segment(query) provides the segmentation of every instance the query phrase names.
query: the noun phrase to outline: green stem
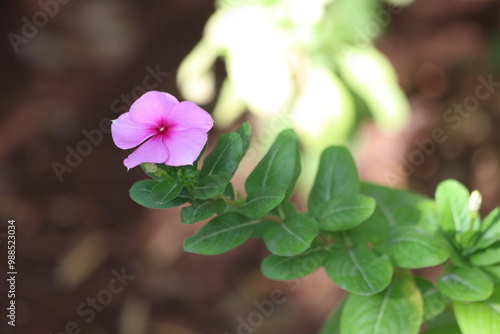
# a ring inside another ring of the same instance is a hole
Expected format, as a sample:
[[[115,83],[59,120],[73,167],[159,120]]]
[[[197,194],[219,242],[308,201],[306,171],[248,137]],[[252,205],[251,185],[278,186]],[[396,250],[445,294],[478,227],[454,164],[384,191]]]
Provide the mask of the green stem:
[[[283,223],[284,221],[283,219],[269,214],[265,214],[262,218],[273,222],[279,223]]]

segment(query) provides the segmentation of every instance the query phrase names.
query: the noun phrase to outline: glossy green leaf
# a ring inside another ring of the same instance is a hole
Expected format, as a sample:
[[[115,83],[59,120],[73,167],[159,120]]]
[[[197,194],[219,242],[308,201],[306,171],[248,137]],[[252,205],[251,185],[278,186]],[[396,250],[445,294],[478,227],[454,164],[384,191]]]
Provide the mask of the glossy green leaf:
[[[373,250],[364,245],[360,245],[353,249],[349,248],[344,244],[339,244],[339,246],[333,249],[330,257],[325,263],[325,270],[329,277],[338,285],[345,290],[352,293],[362,295],[371,295],[379,292],[386,288],[390,283],[393,271],[393,268],[388,258],[376,255]]]
[[[220,194],[224,192],[226,187],[228,183],[227,177],[219,175],[211,175],[204,178],[199,182],[199,184],[192,188],[192,192],[193,196],[198,199],[208,199]]]
[[[456,301],[453,304],[455,315],[458,323],[463,334],[496,334],[500,333],[500,304],[496,302],[480,302],[468,303]]]
[[[193,224],[202,220],[207,219],[211,217],[215,214],[221,214],[226,207],[226,203],[221,199],[213,201],[206,201],[196,202],[192,205],[187,207],[183,207],[181,211],[181,222],[184,224]]]
[[[285,191],[285,199],[289,198],[293,193],[297,179],[300,173],[300,160],[298,138],[293,130],[286,130],[281,132],[267,153],[248,177],[245,183],[245,188],[247,193],[251,193],[262,188],[275,188]]]
[[[243,155],[245,155],[250,145],[251,135],[251,130],[249,122],[245,122],[240,125],[240,126],[236,131],[236,132],[240,137],[242,141],[242,151]]]
[[[310,247],[313,240],[318,234],[319,230],[315,219],[304,215],[299,215],[285,218],[284,222],[272,224],[266,231],[263,239],[269,251],[275,255],[284,256],[291,256],[301,254]]]
[[[135,183],[131,188],[129,192],[131,199],[135,202],[147,208],[159,209],[176,207],[182,205],[188,201],[188,197],[178,197],[171,201],[159,204],[152,201],[150,197],[151,190],[159,183],[153,180],[143,180]]]
[[[250,193],[248,195],[246,204],[242,208],[242,213],[246,216],[252,218],[257,218],[261,217],[266,214],[281,203],[285,197],[285,193],[283,190],[272,188],[262,188],[254,190]]]
[[[496,242],[495,244],[489,246],[488,248],[474,254],[469,258],[470,262],[473,266],[487,266],[499,263],[500,261],[500,242]]]
[[[258,224],[259,220],[252,220],[240,214],[232,212],[228,212],[213,219],[205,225],[194,235],[186,239],[184,243],[184,247],[185,251],[204,255],[212,255],[224,253],[242,244],[250,238],[253,232],[254,225]]]
[[[485,272],[478,268],[472,267],[460,267],[462,268],[457,268],[441,276],[438,281],[438,285],[439,289],[443,295],[455,301],[481,301],[486,299],[493,293],[493,282]]]
[[[276,280],[288,280],[300,278],[310,274],[315,271],[324,264],[325,260],[329,257],[331,248],[335,246],[323,244],[316,241],[311,244],[311,247],[299,255],[293,256],[284,256],[270,255],[264,259],[261,265],[261,271],[268,278]]]
[[[348,297],[341,316],[341,334],[418,334],[423,318],[423,301],[420,292],[410,278],[404,278],[394,282],[385,290],[374,295],[368,296],[351,295]]]
[[[317,211],[318,225],[321,230],[330,231],[340,231],[350,229],[357,226],[366,220],[373,212],[375,208],[375,200],[366,196],[356,195],[357,196],[345,197],[338,197],[330,200],[319,205]]]
[[[437,288],[433,283],[421,277],[414,277],[414,281],[417,286],[421,292],[424,302],[424,318],[428,320],[434,318],[440,314],[444,311],[448,302],[448,299],[443,297]]]
[[[335,147],[333,146],[326,149],[322,154],[316,178],[308,200],[308,204],[310,212],[315,215],[319,215],[319,208],[323,202],[327,202],[337,197],[347,197],[355,195],[358,193],[360,185],[356,166],[350,152],[344,147]]]
[[[151,190],[150,197],[151,201],[155,203],[162,204],[170,201],[178,197],[181,192],[183,188],[183,185],[176,182],[172,180],[164,180],[155,185]]]
[[[500,208],[496,208],[481,222],[481,235],[479,239],[474,247],[476,249],[481,249],[485,248],[498,241],[500,241]]]
[[[243,148],[242,139],[240,135],[234,132],[226,133],[221,135],[213,151],[205,158],[200,174],[200,180],[212,176],[221,176],[228,178],[227,181],[231,179],[233,174],[235,173],[243,156]]]
[[[445,239],[439,234],[432,234],[423,230],[417,226],[401,226],[390,231],[388,238],[381,248],[391,259],[394,265],[401,267],[414,269],[428,267],[440,264],[446,261],[450,255],[450,247]]]
[[[470,220],[469,199],[470,193],[460,182],[453,180],[447,180],[440,183],[437,188],[435,198],[436,196],[436,203],[441,216],[441,222],[443,230],[449,235],[453,235],[455,232],[459,234],[464,232],[468,229],[468,225]]]

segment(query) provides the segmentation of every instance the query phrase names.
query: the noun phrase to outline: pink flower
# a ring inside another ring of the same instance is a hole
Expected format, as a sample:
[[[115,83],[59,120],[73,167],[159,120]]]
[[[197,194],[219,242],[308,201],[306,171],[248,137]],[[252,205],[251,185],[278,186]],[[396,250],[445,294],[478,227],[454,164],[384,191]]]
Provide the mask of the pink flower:
[[[141,145],[124,160],[124,165],[129,169],[144,163],[163,163],[170,166],[177,166],[190,165],[196,160],[207,141],[207,133],[213,126],[211,115],[195,104],[188,101],[180,102],[173,96],[167,93],[151,91],[146,93],[133,103],[128,113],[124,113],[113,122],[111,127],[112,135],[115,145],[122,149],[129,149]]]

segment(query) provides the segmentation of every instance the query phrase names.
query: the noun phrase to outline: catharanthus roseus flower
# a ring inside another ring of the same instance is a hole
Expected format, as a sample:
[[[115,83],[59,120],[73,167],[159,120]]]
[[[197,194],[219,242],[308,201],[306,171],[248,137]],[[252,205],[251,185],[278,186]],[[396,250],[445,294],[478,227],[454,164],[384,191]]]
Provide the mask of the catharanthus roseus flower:
[[[124,149],[129,149],[141,145],[124,160],[124,165],[130,169],[142,163],[163,163],[170,166],[177,166],[190,165],[196,160],[207,141],[207,133],[213,126],[211,115],[190,101],[179,102],[174,96],[163,92],[151,91],[146,93],[133,103],[129,112],[123,114],[117,119],[113,121],[111,128],[113,140],[117,147]]]

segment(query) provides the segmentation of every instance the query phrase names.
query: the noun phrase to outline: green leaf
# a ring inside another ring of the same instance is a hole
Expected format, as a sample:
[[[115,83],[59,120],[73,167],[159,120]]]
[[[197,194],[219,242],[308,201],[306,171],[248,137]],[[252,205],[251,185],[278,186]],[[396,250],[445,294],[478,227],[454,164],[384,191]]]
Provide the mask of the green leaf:
[[[242,140],[239,134],[233,132],[225,133],[221,135],[213,151],[205,158],[200,174],[200,180],[212,176],[221,176],[227,179],[226,181],[230,180],[236,171],[243,156],[243,151]]]
[[[389,236],[385,243],[381,248],[390,257],[393,264],[400,267],[413,269],[429,267],[443,263],[450,257],[450,247],[445,239],[440,235],[436,233],[432,234],[423,230],[417,226],[401,226],[390,231]]]
[[[150,197],[151,201],[158,204],[162,204],[170,201],[178,197],[181,192],[183,188],[183,185],[176,182],[172,180],[164,180],[155,185],[151,190]]]
[[[240,125],[240,126],[236,131],[237,134],[241,137],[242,143],[242,153],[244,156],[250,146],[251,134],[251,130],[249,122],[245,122]]]
[[[438,230],[440,225],[440,221],[434,201],[426,197],[413,192],[366,183],[362,183],[361,192],[365,195],[373,198],[377,201],[377,206],[385,217],[389,226],[393,227],[397,225],[417,225],[426,230],[433,232]]]
[[[453,235],[455,232],[459,234],[466,232],[469,226],[468,225],[470,220],[469,199],[470,195],[468,190],[460,183],[454,180],[447,180],[440,183],[437,188],[435,198],[436,196],[436,203],[441,215],[441,224],[444,231],[449,235]]]
[[[424,318],[428,320],[434,318],[440,314],[444,311],[448,302],[441,294],[437,288],[435,287],[433,283],[421,277],[414,277],[414,281],[417,286],[421,292],[424,302]]]
[[[226,187],[224,191],[224,196],[225,196],[230,199],[233,200],[235,199],[235,194],[233,186],[231,182],[229,182]]]
[[[493,293],[493,282],[485,272],[478,268],[472,267],[460,267],[462,268],[457,268],[441,276],[438,281],[438,287],[442,294],[456,301],[479,301],[487,299]]]
[[[261,189],[256,189],[250,193],[248,195],[246,204],[242,208],[242,213],[246,216],[252,218],[259,218],[266,214],[271,210],[280,204],[283,200],[285,196],[285,192],[283,190],[272,188],[259,188]]]
[[[403,279],[393,282],[386,290],[374,295],[368,296],[350,295],[347,299],[341,318],[341,334],[418,334],[423,318],[423,302],[421,294],[410,278],[403,278]]]
[[[270,252],[276,255],[283,256],[292,256],[302,253],[310,247],[313,240],[318,234],[318,230],[317,223],[314,218],[309,217],[305,215],[297,215],[297,216],[285,218],[284,222],[271,225],[266,231],[263,238],[266,245]]]
[[[489,247],[492,244],[500,240],[500,208],[496,208],[481,222],[481,235],[478,240],[474,248],[477,249],[481,249]]]
[[[314,241],[309,249],[298,255],[288,257],[284,256],[270,255],[264,259],[261,265],[261,272],[268,278],[276,280],[288,280],[300,278],[310,274],[322,266],[330,254],[330,250],[333,246]]]
[[[326,321],[323,325],[318,334],[341,334],[340,327],[341,316],[344,308],[346,299],[344,298],[342,301],[334,310],[328,317]]]
[[[294,190],[296,182],[301,170],[300,163],[299,146],[297,136],[293,130],[286,130],[281,132],[267,153],[248,177],[245,183],[245,188],[247,193],[251,193],[261,188],[275,188],[285,191],[285,199],[288,199],[292,194]]]
[[[350,152],[344,147],[332,147],[326,149],[322,154],[319,167],[313,187],[309,196],[308,204],[310,212],[315,215],[319,215],[319,208],[323,202],[327,202],[336,197],[347,197],[355,195],[358,193],[360,185],[356,166]]]
[[[482,302],[468,303],[456,301],[453,304],[455,315],[458,323],[463,334],[496,334],[500,333],[500,303]]]
[[[153,180],[142,180],[144,181],[139,181],[134,184],[129,191],[130,196],[132,200],[138,204],[143,206],[147,208],[159,209],[176,207],[182,205],[188,201],[188,197],[178,197],[171,201],[159,204],[152,201],[150,197],[151,190],[159,183]]]
[[[228,183],[227,177],[219,175],[211,175],[204,178],[199,182],[199,184],[192,188],[192,192],[193,196],[198,199],[208,199],[223,193]]]
[[[232,212],[228,212],[213,219],[205,225],[194,235],[186,239],[184,243],[184,247],[185,251],[204,255],[214,255],[226,252],[242,244],[250,238],[252,234],[254,226],[260,221],[252,220],[240,214]]]
[[[457,324],[445,324],[447,325],[442,325],[434,327],[423,332],[421,333],[424,334],[444,334],[442,333],[451,334],[463,334]]]
[[[355,243],[371,243],[378,247],[385,243],[392,230],[398,226],[417,226],[430,233],[435,233],[438,229],[440,223],[434,202],[428,198],[408,191],[390,188],[367,183],[362,183],[361,192],[365,195],[375,199],[377,205],[373,214],[360,226],[350,230],[350,235]]]
[[[447,308],[445,311],[436,317],[426,322],[425,326],[426,330],[422,333],[431,334],[442,334],[444,333],[449,334],[462,334],[459,328],[455,317],[451,308]],[[446,297],[446,301],[449,302],[449,301]]]
[[[183,207],[181,211],[181,222],[184,224],[193,224],[202,220],[207,219],[211,217],[215,214],[221,214],[227,206],[224,201],[220,199],[213,201],[206,201],[196,202],[192,205],[187,207]]]
[[[491,245],[486,249],[480,252],[477,252],[469,257],[470,263],[474,266],[487,266],[495,264],[500,262],[500,242],[496,242],[495,244]]]
[[[491,279],[493,280],[494,284],[500,284],[500,265],[497,264],[497,265],[480,268],[489,274]]]
[[[357,196],[345,197],[338,197],[323,203],[320,203],[317,210],[318,225],[321,230],[330,231],[340,231],[350,229],[357,226],[366,220],[373,212],[375,208],[375,200],[366,196],[356,195]]]
[[[336,248],[332,250],[332,254],[325,264],[325,270],[329,277],[338,285],[345,290],[352,293],[362,295],[369,295],[377,293],[386,288],[390,283],[393,271],[393,267],[387,257],[381,256],[377,256],[371,249],[364,245],[360,245],[353,249],[344,244],[339,244]]]
[[[287,217],[292,217],[298,215],[299,215],[298,211],[295,205],[291,202],[283,202],[280,206],[280,207],[283,211],[284,216]]]
[[[263,239],[265,232],[271,225],[276,224],[277,223],[266,220],[262,220],[262,221],[254,226],[254,229],[252,234],[252,238],[261,239]]]

